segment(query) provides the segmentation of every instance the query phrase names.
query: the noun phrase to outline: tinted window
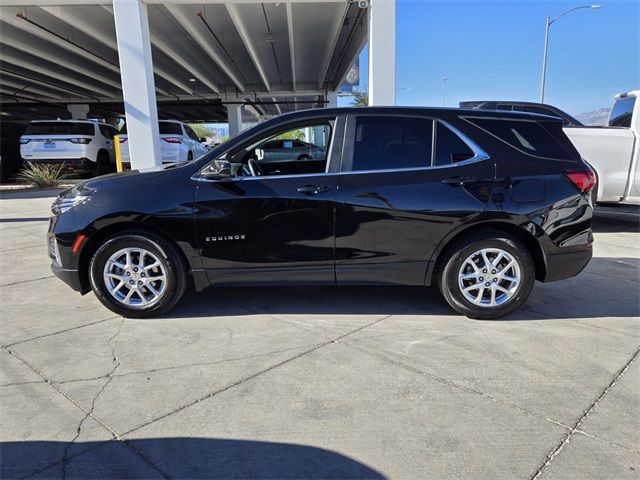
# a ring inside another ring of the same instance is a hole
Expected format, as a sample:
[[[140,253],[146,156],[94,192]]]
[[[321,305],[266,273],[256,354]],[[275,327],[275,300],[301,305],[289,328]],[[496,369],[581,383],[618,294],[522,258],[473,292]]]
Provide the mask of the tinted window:
[[[433,165],[445,165],[465,160],[472,158],[475,154],[463,140],[455,133],[443,124],[438,121],[436,129],[436,140],[435,157]]]
[[[159,122],[159,132],[161,135],[165,134],[182,136],[183,132],[180,124],[172,122]]]
[[[109,139],[113,139],[114,132],[113,128],[106,125],[98,125],[100,131],[103,136]]]
[[[93,123],[67,122],[38,122],[36,123],[31,123],[27,128],[25,132],[26,135],[94,135],[95,132]]]
[[[565,159],[573,157],[562,144],[562,139],[557,139],[555,135],[564,135],[560,129],[553,135],[538,122],[510,119],[486,119],[468,118],[469,121],[517,149],[528,154],[546,158]],[[561,126],[558,121],[556,125]]]
[[[628,98],[617,99],[614,104],[613,108],[610,115],[609,126],[624,127],[629,128],[631,124],[632,115],[636,97],[626,97]]]
[[[428,119],[413,117],[391,117],[361,116],[356,118],[356,134],[352,170],[367,170],[427,167],[431,165],[431,154],[433,121]]]
[[[190,126],[185,125],[184,127],[187,134],[190,138],[199,142],[200,140],[196,133],[193,130]]]
[[[266,150],[270,150],[282,148],[282,141],[276,140],[275,141],[271,141],[265,144],[262,148]]]

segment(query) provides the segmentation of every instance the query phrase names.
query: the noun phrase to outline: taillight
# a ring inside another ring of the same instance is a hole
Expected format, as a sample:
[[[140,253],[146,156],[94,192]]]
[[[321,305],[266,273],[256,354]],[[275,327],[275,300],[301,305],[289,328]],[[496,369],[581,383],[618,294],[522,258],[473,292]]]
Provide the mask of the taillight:
[[[121,143],[121,144],[126,142],[129,139],[127,138],[119,137],[119,143]]]
[[[596,176],[594,172],[590,169],[586,170],[577,171],[569,172],[565,172],[564,174],[578,190],[582,193],[589,193],[595,187],[596,183]]]
[[[91,138],[69,138],[68,141],[75,144],[88,144],[91,142]]]
[[[32,140],[30,139],[25,139],[21,138],[20,140],[20,144],[27,144]]]
[[[168,143],[175,144],[181,144],[182,142],[182,138],[178,137],[162,137],[162,141],[163,140]]]

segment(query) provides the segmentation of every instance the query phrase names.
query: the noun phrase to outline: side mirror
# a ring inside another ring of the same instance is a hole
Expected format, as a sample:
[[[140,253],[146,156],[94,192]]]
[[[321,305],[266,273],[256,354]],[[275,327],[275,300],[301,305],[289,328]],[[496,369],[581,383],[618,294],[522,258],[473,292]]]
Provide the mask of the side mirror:
[[[201,171],[200,176],[207,179],[221,179],[230,178],[232,175],[231,163],[225,160],[215,160],[208,165],[205,169]]]
[[[205,137],[201,137],[200,139],[200,143],[204,143],[202,144],[206,143],[207,139]]]

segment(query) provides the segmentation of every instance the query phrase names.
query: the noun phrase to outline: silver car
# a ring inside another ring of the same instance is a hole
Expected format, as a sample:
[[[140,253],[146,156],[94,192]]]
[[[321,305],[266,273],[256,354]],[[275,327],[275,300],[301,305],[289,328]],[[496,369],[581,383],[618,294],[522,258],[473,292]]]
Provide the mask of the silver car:
[[[324,159],[326,155],[326,150],[318,146],[301,140],[291,139],[277,139],[268,141],[259,148],[264,152],[263,156],[260,160],[263,162],[287,161],[311,159]]]

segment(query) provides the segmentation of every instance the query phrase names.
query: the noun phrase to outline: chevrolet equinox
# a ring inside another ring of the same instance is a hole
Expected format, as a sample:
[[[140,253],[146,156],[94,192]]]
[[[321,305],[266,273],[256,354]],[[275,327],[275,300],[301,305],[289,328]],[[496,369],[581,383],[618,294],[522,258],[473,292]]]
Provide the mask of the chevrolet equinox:
[[[452,309],[471,318],[494,319],[514,311],[526,301],[535,281],[548,282],[575,276],[586,266],[592,256],[592,207],[590,194],[595,176],[565,135],[559,118],[524,113],[434,108],[374,108],[312,109],[280,116],[255,126],[194,161],[143,171],[132,171],[91,179],[60,194],[52,206],[48,243],[53,272],[81,294],[92,291],[107,308],[126,317],[152,317],[167,311],[178,302],[190,282],[197,292],[211,286],[335,284],[437,285]],[[322,148],[322,155],[297,157],[265,155],[264,145],[280,140],[302,140]]]

